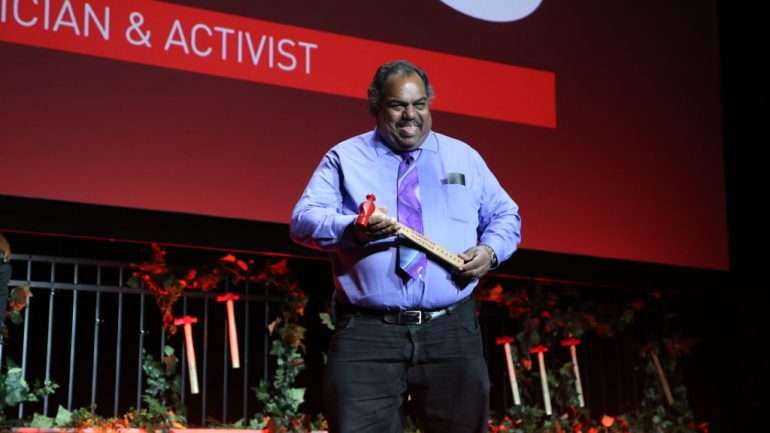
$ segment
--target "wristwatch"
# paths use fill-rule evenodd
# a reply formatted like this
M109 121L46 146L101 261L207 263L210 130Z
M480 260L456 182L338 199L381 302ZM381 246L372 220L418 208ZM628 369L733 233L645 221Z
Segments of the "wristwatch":
M480 244L479 246L485 248L488 252L490 254L491 260L491 268L493 268L497 266L498 262L498 260L495 252L493 248L488 245L484 244Z

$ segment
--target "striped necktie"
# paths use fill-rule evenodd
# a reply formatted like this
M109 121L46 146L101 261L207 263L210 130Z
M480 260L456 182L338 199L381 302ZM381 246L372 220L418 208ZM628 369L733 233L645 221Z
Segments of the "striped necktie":
M422 213L418 177L413 151L402 154L402 160L399 166L398 185L398 221L403 224L422 234L423 230ZM410 278L420 278L423 274L428 261L425 254L418 250L402 244L398 248L399 268Z

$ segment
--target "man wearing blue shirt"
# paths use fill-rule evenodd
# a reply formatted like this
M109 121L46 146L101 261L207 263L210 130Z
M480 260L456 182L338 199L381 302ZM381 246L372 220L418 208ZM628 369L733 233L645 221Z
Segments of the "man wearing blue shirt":
M426 73L407 61L396 61L379 67L368 91L370 112L376 119L376 129L339 143L325 155L292 213L291 234L293 241L329 252L334 266L337 327L330 345L324 381L325 411L332 433L386 433L402 431L404 400L412 398L418 424L425 433L480 432L487 431L489 381L475 309L471 296L479 278L494 266L510 257L520 243L520 219L517 208L476 151L463 142L433 131L429 107L433 91ZM398 228L395 214L399 222L409 226L446 249L459 254L464 263L458 269L448 266L396 235ZM371 193L376 195L378 209L363 228L354 224L361 202Z

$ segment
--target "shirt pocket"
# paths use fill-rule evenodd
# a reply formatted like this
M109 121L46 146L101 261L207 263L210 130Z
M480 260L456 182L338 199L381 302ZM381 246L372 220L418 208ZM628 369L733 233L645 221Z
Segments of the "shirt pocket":
M443 184L442 187L446 198L447 214L451 219L470 224L478 224L478 207L475 198L470 189L466 185L458 184Z

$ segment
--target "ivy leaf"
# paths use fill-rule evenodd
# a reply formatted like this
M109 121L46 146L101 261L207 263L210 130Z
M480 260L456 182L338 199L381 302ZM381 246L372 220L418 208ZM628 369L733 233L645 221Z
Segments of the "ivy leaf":
M291 388L287 390L287 396L290 400L291 408L296 411L300 404L304 402L304 398L305 390L304 388Z
M319 316L320 319L322 324L324 325L329 329L333 331L337 328L336 327L332 321L329 313L320 313Z
M167 345L164 348L164 354L167 356L173 356L175 353L173 346Z
M42 386L39 382L36 382L33 391L34 395L38 397L42 397L53 394L59 387L59 385L49 379L48 379L43 382Z
M19 311L12 310L7 313L11 321L14 325L19 325L24 322L23 321L23 317L20 313Z
M126 287L133 289L138 289L140 286L140 279L137 277L131 277L126 283Z
M23 377L21 368L18 367L8 368L5 380L5 404L9 406L14 406L23 401L36 401L36 397L29 392L29 386Z
M267 424L264 419L265 418L261 416L260 417L258 413L249 423L248 427L251 429L263 429Z
M30 427L35 428L39 428L43 429L52 428L54 424L54 419L41 414L35 413L32 420L29 425Z
M60 405L57 410L57 414L54 420L54 424L57 426L68 426L72 424L72 413Z

